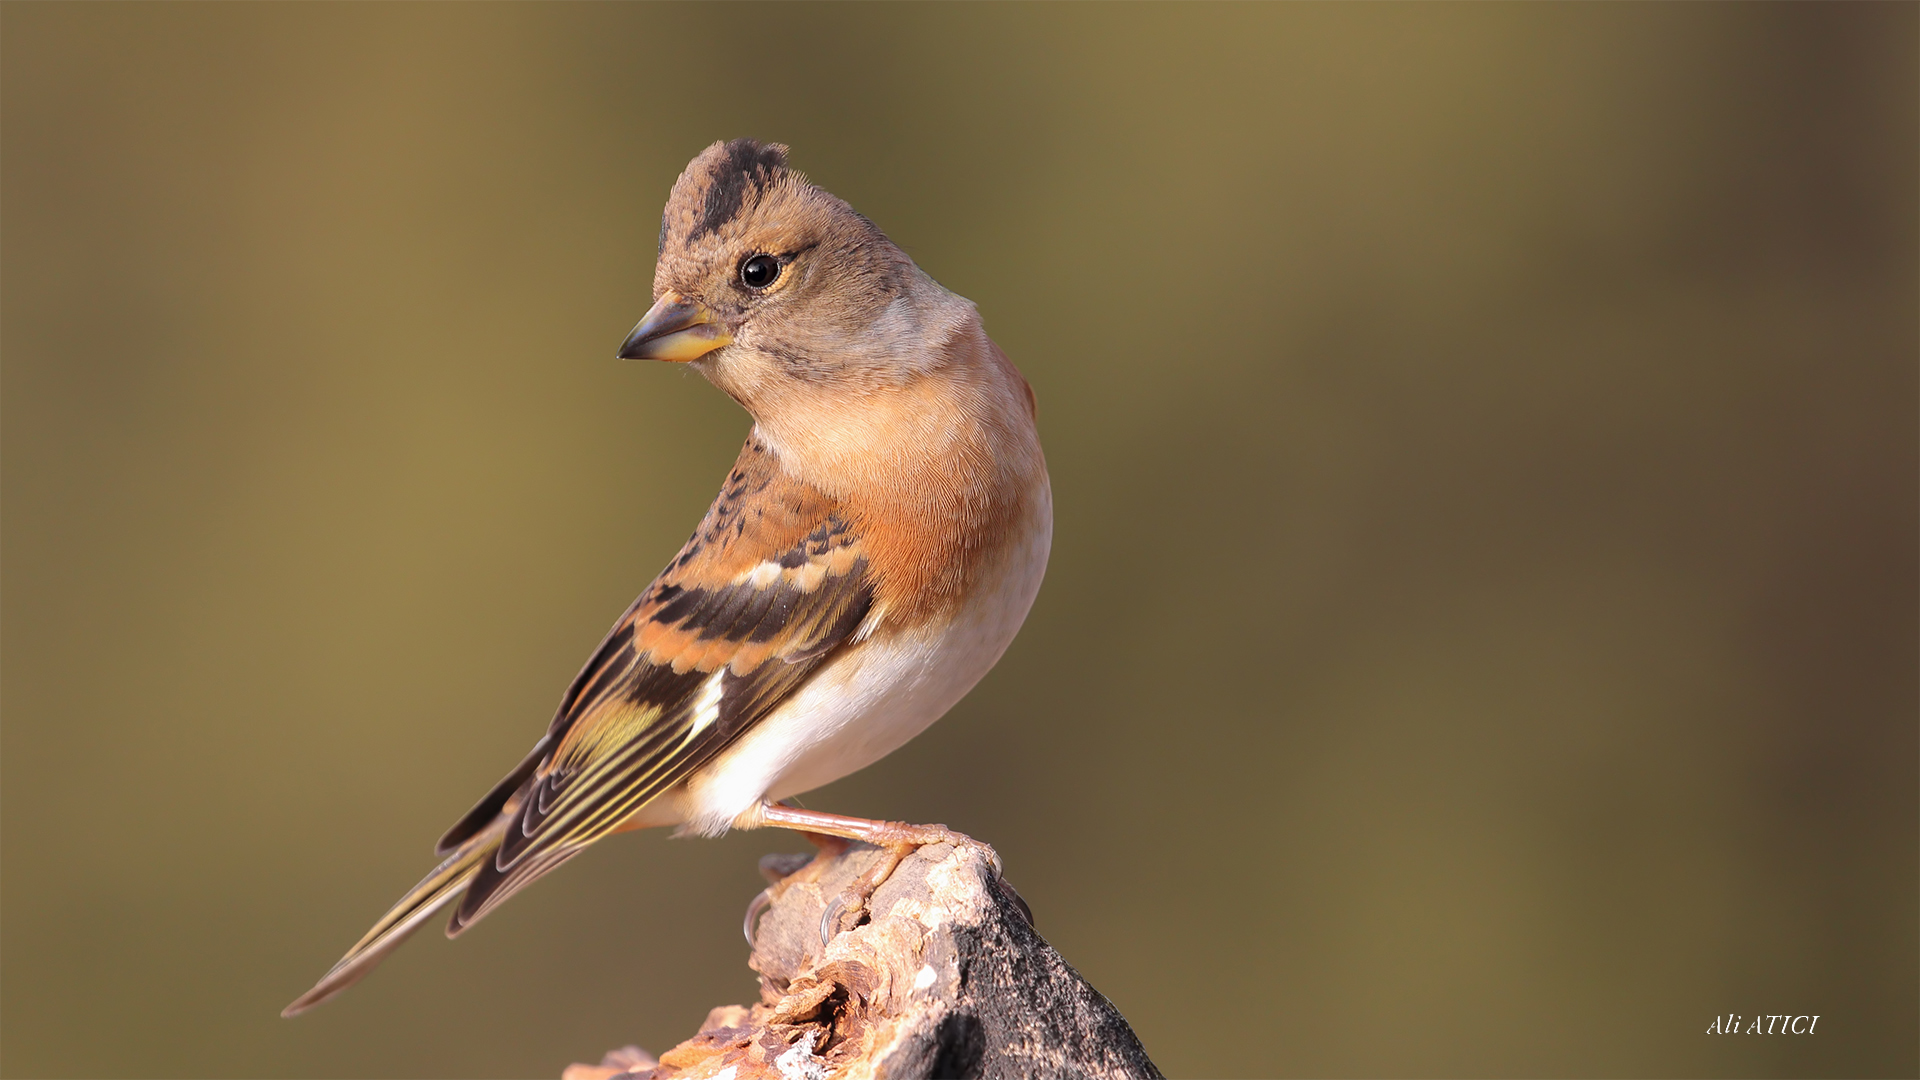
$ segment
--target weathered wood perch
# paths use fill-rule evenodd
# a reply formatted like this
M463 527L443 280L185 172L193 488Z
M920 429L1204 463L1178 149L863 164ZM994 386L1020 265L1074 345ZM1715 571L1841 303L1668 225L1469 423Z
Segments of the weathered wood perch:
M844 1078L1029 1077L1161 1077L1123 1017L1035 932L1024 902L994 873L980 848L939 844L921 849L902 863L869 902L870 920L821 944L820 927L825 907L877 857L878 849L856 844L809 860L807 856L767 856L760 867L773 886L755 931L750 966L760 975L761 1003L714 1008L698 1034L654 1059L634 1046L611 1052L599 1066L576 1064L565 1070L564 1080L707 1078L718 1080L822 1080Z

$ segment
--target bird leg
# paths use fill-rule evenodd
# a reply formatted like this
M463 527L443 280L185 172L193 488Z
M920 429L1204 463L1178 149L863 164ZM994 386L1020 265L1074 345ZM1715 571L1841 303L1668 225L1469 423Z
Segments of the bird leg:
M1002 861L992 847L940 824L923 825L852 817L780 804L764 803L755 826L777 826L810 834L860 841L880 848L882 856L855 880L835 902L829 905L821 921L823 943L835 933L857 926L871 896L905 858L920 847L943 842L957 846L970 845L983 850L997 875ZM823 844L820 857L830 857Z
M769 886L758 894L750 904L744 917L743 932L749 947L757 947L755 929L757 918L764 909L795 883L815 880L830 863L847 849L849 842L841 837L803 830L799 834L817 849L815 856L802 865L793 866L791 859L798 857L771 855L762 858L759 869Z

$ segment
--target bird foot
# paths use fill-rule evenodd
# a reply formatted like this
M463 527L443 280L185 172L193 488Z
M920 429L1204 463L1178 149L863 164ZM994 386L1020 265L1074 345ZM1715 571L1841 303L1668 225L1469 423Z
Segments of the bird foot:
M814 836L860 841L881 848L881 856L830 904L823 915L821 930L823 944L840 931L858 926L865 918L866 903L904 858L924 846L941 843L976 848L984 853L996 877L1002 876L1002 861L993 847L939 824L925 825L851 817L771 802L762 803L753 816L740 823L749 827L774 826L796 830ZM832 857L823 845L820 858Z
M756 947L756 923L760 914L792 885L817 880L820 875L848 846L848 841L839 837L803 831L802 835L818 849L811 859L802 854L771 854L762 857L759 863L760 873L769 884L750 903L743 920L743 934L750 948Z
M922 847L942 843L956 847L970 846L983 851L997 878L1001 872L1001 859L991 846L941 825L918 825L901 822L871 822L872 827L862 839L880 848L880 856L826 907L819 926L823 946L839 933L855 928L869 920L867 906L874 892L885 883L902 861Z

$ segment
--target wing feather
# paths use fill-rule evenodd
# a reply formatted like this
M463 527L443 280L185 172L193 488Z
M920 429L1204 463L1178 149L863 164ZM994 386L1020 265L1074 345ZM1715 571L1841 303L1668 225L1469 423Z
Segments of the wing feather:
M457 934L516 892L600 838L714 758L813 674L833 651L853 639L873 608L873 586L860 536L828 497L782 474L763 446L751 438L712 509L665 573L623 615L573 681L536 752L451 831L442 843L456 845L500 816L507 819L499 844L477 870L448 928Z

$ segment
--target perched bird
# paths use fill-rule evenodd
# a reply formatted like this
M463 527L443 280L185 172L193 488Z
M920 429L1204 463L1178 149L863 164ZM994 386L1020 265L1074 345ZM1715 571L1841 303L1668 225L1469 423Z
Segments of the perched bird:
M447 935L456 936L516 892L607 834L657 825L712 837L733 828L776 826L879 844L887 853L842 902L854 912L904 855L926 842L975 843L944 828L839 816L781 803L878 761L938 719L995 664L1021 626L1042 580L1051 541L1051 498L1030 386L986 334L974 305L937 284L865 217L788 166L786 146L739 139L708 146L675 182L663 216L651 307L617 352L621 358L687 362L751 413L755 423L715 502L678 555L622 616L567 689L553 720L526 758L439 840L444 859L283 1015L299 1014L356 982L437 910L456 901Z

